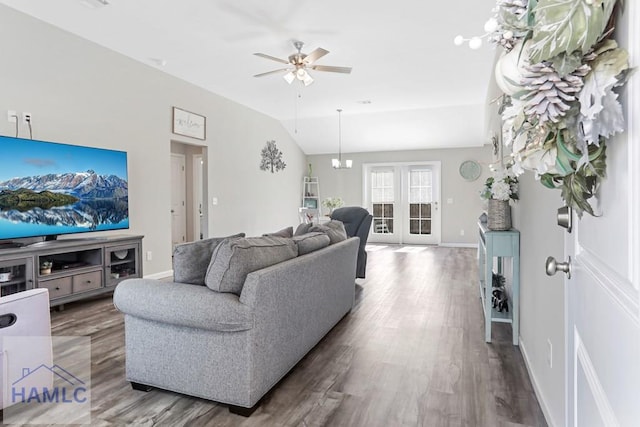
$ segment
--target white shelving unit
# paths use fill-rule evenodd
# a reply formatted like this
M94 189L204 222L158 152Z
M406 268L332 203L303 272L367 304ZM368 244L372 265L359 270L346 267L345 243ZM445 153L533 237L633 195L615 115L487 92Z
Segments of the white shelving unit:
M299 210L299 214L301 222L312 222L317 223L321 215L321 206L319 186L319 182L317 177L313 177L305 176L303 180L302 199L301 206Z
M303 181L302 202L301 207L311 209L320 209L319 183L317 177L310 177L306 176Z

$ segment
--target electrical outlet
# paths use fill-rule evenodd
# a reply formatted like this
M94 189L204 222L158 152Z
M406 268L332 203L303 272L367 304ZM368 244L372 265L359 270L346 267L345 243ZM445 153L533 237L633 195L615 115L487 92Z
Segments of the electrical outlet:
M16 123L17 119L17 115L15 110L8 110L7 112L7 116L8 122L12 123Z
M460 231L460 236L464 236L465 235L465 231L466 230L462 229Z
M218 199L217 197L213 197L212 199L212 203L214 206L218 205Z
M32 114L28 112L23 112L22 115L22 123L25 124L32 122Z
M553 368L553 350L551 341L548 338L547 343L547 365L550 367L548 368Z
M147 261L151 261L152 259L152 251L147 251L146 254L146 259Z

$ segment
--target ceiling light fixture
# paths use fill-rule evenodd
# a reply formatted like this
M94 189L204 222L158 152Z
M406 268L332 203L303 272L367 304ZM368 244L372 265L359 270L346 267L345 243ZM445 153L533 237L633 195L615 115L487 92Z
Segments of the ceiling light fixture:
M335 169L351 169L353 164L352 160L345 160L343 165L341 151L341 115L342 109L337 109L339 117L339 149L338 158L332 158L332 167Z

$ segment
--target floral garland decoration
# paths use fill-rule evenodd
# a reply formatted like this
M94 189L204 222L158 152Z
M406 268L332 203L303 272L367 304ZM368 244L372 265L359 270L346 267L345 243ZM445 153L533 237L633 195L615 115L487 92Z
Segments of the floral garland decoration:
M624 118L618 95L614 90L625 83L630 73L627 52L619 47L612 37L617 6L622 0L498 0L493 16L485 26L492 41L506 50L495 67L496 82L505 94L499 110L503 120L503 135L506 146L511 146L514 170L518 175L527 170L533 170L544 186L551 188L561 188L563 200L581 216L585 212L595 215L588 200L596 194L599 182L606 175L606 139L624 130Z

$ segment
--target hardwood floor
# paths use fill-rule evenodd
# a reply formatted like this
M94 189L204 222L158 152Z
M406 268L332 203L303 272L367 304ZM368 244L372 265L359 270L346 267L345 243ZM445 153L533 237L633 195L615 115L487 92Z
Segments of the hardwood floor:
M476 251L472 249L426 247L420 252L397 252L398 247L390 246L369 252L367 279L357 285L357 301L353 311L334 328L264 400L262 404L249 419L230 414L225 406L170 392L156 390L146 393L133 390L124 377L124 343L123 316L114 309L110 297L67 305L65 311L52 313L53 335L90 335L92 344L92 425L99 426L408 426L546 426L545 421L534 394L519 349L511 345L510 325L494 325L494 343L484 344L483 319L476 281Z

